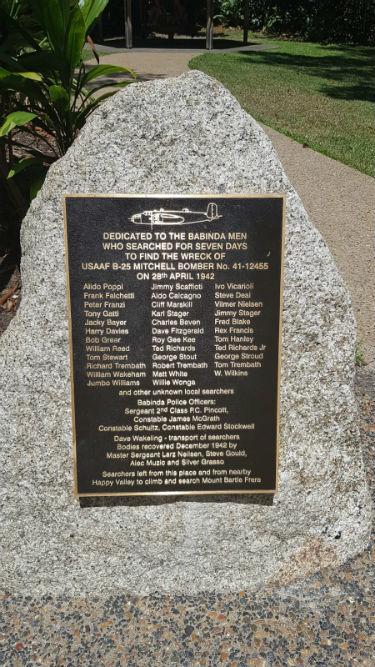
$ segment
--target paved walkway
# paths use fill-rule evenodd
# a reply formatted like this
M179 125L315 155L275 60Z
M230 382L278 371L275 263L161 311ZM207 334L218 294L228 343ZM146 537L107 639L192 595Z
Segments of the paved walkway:
M136 72L137 76L137 81L142 81L173 76L177 76L188 70L188 64L191 59L200 53L192 50L187 51L178 49L165 51L163 50L135 50L123 51L114 50L108 55L100 57L100 64L107 64L118 65L128 67ZM89 61L89 63L95 64L95 61Z
M266 126L262 126L272 141L290 181L296 189L311 220L321 233L328 245L336 263L351 294L358 330L357 339L362 349L365 363L369 363L374 357L375 328L374 323L375 281L373 212L374 208L374 180L358 171L308 148Z
M290 181L297 190L312 221L324 237L351 294L358 325L358 340L363 351L363 361L368 364L374 357L375 328L374 323L375 279L373 221L374 199L374 179L310 149L268 127L263 126L274 145ZM188 64L198 51L164 50L133 50L125 52L115 52L101 58L101 62L128 66L136 72L138 81L142 81L179 75L188 69Z

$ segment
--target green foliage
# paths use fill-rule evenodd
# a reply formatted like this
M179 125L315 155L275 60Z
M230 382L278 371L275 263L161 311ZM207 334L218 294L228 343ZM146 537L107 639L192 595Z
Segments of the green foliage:
M36 114L28 112L20 111L18 112L13 112L9 114L3 124L0 128L0 137L4 136L16 127L20 127L31 121L36 118Z
M247 0L249 5L250 29L276 35L282 34L307 41L336 42L370 44L374 42L375 30L375 8L373 0ZM226 26L241 26L243 19L243 0L215 0L215 13Z
M79 4L85 24L85 28L86 34L90 31L94 24L97 19L103 11L108 4L108 0L88 0L90 1L83 0L79 0Z
M6 218L11 219L18 228L29 203L41 186L50 164L65 153L90 115L102 100L113 94L113 90L97 95L101 89L126 86L131 81L123 79L115 82L100 79L103 75L122 74L133 77L134 73L127 68L107 65L99 66L86 65L83 58L84 45L88 42L97 58L92 41L88 33L109 0L17 0L0 0L0 195L8 199ZM8 238L17 239L18 233L5 234L4 226L0 226L0 252L9 248Z
M107 65L87 68L82 59L83 48L87 38L87 32L109 0L102 0L49 0L45 2L29 0L31 15L44 37L39 41L32 32L26 29L10 13L6 15L2 7L0 12L7 29L7 34L19 32L23 38L23 44L15 53L0 47L0 93L11 94L17 109L17 123L13 112L5 116L1 130L2 135L11 132L15 126L22 124L19 119L26 118L23 134L28 133L49 146L50 150L45 152L36 146L30 149L28 141L24 151L42 157L45 164L49 164L65 153L88 118L100 102L94 94L103 87L128 85L129 81L107 82L90 89L86 86L101 76L122 72L134 74L126 68ZM23 135L10 136L14 145L22 148Z
M355 364L358 368L362 366L364 362L363 361L364 353L362 341L358 341L356 344L355 349Z
M9 172L8 174L8 178L11 178L25 169L30 167L33 165L39 165L41 161L37 158L35 157L32 157L28 158L23 158L19 160Z
M220 23L226 26L231 26L236 27L241 25L243 20L243 0L215 0L214 5L214 17L215 23Z

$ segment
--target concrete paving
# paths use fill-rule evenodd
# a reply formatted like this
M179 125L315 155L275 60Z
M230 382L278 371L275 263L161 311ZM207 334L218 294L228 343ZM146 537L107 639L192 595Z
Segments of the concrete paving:
M308 148L268 127L263 126L274 145L289 179L298 192L311 219L326 241L351 294L358 327L358 343L362 351L364 363L370 363L374 358L375 324L374 310L375 296L374 231L373 219L374 203L374 179ZM188 69L188 62L197 55L197 51L167 50L134 50L123 52L115 52L101 58L101 63L115 64L129 67L137 73L137 81L142 81L179 75Z
M358 330L357 338L359 346L363 352L363 361L368 364L374 357L375 328L374 323L375 284L374 241L374 179L359 172L339 162L310 149L264 125L263 128L272 141L289 179L297 191L311 220L321 233L328 245L338 268L351 294Z
M122 51L114 50L110 54L100 57L100 64L109 64L127 67L135 71L137 75L137 81L142 81L173 76L177 76L188 70L188 64L191 59L200 53L196 51L174 50L137 50ZM92 60L87 63L95 66L96 62Z

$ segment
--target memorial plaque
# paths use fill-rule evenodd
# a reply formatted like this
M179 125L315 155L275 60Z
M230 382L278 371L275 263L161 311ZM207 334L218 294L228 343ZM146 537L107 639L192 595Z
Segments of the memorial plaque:
M277 489L277 470L281 307L285 198L281 195L162 195L158 196L68 195L64 197L70 322L75 476L76 496L221 493L274 493Z

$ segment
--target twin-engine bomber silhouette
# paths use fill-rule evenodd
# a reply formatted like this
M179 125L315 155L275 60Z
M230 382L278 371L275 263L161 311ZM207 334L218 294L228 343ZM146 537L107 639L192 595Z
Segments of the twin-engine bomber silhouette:
M206 212L191 211L187 208L183 208L182 210L166 210L162 208L158 210L150 210L132 215L130 219L132 223L139 224L148 225L152 227L155 225L177 225L194 224L204 222L211 222L222 217L222 216L218 214L218 207L216 203L209 203Z

